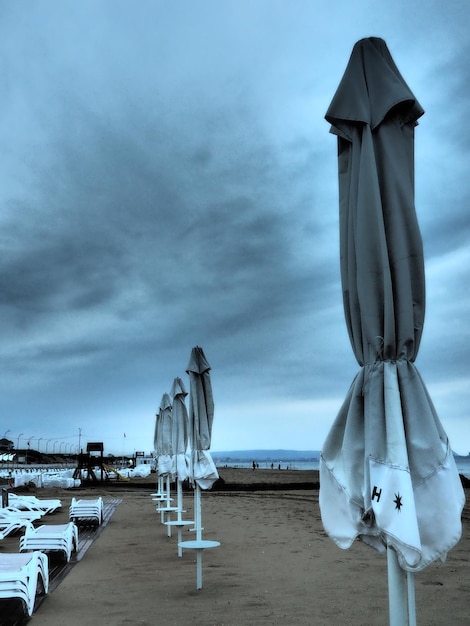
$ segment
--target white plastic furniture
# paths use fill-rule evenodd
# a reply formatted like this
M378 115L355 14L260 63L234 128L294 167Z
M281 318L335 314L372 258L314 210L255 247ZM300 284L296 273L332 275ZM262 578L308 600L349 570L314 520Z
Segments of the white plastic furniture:
M37 593L43 590L47 595L49 584L49 579L48 560L46 555L41 552L26 553L28 554L14 553L0 553L0 598L5 599L18 599L21 603L25 617L29 617L33 614L35 601Z
M0 508L0 514L2 515L15 517L21 520L32 522L36 521L42 518L44 514L44 512L37 510L22 510L12 506Z
M69 508L69 517L70 521L80 524L91 524L100 525L103 520L103 501L102 497L95 499L83 499L77 500L76 498L72 498L71 504Z
M11 514L4 514L1 512L5 509L0 509L0 533L1 539L20 530L25 529L31 526L32 528L32 523L27 520L21 519Z
M22 510L30 510L43 512L45 514L50 514L56 511L62 507L61 499L41 499L34 496L18 495L10 492L8 495L9 505Z
M25 533L20 539L20 552L33 551L38 550L49 553L54 552L62 553L65 561L69 562L73 553L76 552L78 544L78 529L74 522L70 522L66 524L57 524L43 525L36 528L32 527L28 528Z

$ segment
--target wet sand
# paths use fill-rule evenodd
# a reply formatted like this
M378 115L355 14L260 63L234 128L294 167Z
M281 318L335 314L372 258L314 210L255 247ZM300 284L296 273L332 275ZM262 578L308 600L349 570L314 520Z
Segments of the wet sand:
M31 620L30 626L90 626L165 625L220 626L269 625L298 626L381 625L388 623L388 603L386 558L357 541L350 550L342 551L328 538L322 528L318 503L318 471L228 469L223 468L219 470L222 480L216 489L202 493L203 538L219 541L221 546L203 552L203 589L196 590L196 557L189 549L178 559L176 532L169 538L150 495L155 486L154 478L128 483L103 483L93 488L83 487L72 490L32 490L39 498L60 497L63 504L62 511L46 518L47 524L68 521L68 506L71 496L123 498L105 529L60 584L43 602ZM468 593L470 586L469 550L470 546L468 497L463 524L463 537L444 563L437 562L415 576L418 623L428 626L463 626L468 624ZM16 551L19 537L10 537L0 543L0 551ZM192 519L193 499L191 491L184 496L185 517ZM192 539L194 535L185 529L183 539Z

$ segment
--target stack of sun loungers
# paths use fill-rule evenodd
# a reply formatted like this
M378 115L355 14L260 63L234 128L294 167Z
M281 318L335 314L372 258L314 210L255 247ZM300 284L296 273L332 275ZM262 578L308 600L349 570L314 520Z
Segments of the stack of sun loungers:
M47 593L49 585L49 572L48 559L44 551L49 549L63 551L67 559L76 545L77 534L71 529L67 531L54 531L54 544L51 543L52 537L49 532L45 533L41 528L53 529L54 526L43 526L37 529L33 526L45 515L52 513L62 506L60 500L42 500L32 496L17 495L10 492L7 497L7 506L0 507L0 540L21 530L25 530L25 537L20 538L20 553L0 553L0 601L7 601L19 600L24 617L30 617L33 613L36 595L40 593ZM39 544L34 538L42 537Z
M29 618L33 614L36 596L42 593L47 594L49 587L49 565L48 554L55 553L61 554L66 562L70 561L72 554L78 550L78 525L101 525L104 514L102 497L94 499L72 499L69 511L69 522L65 524L48 524L34 526L44 515L52 513L61 507L61 500L43 500L30 496L17 495L8 493L8 506L0 507L0 540L17 531L24 530L24 535L20 538L19 553L0 553L0 603L18 601L25 618ZM3 616L2 609L0 606L0 616Z
M65 524L57 524L43 525L36 528L30 526L20 540L20 552L40 550L44 552L53 553L61 553L65 561L69 562L72 555L77 550L78 542L78 531L77 526L72 522Z
M72 498L71 504L69 510L69 519L77 524L90 525L100 525L103 520L103 501L102 497L95 499L83 499L79 500Z
M25 617L31 617L34 609L35 600L37 594L42 592L47 593L49 584L48 560L46 555L41 552L26 553L28 554L14 553L0 553L0 599L6 599L10 600L15 599L20 601L22 606L23 612Z

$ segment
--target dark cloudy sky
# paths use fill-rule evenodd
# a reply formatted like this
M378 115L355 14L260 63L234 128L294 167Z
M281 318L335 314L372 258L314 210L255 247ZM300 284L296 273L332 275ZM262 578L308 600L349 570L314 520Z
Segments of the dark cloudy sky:
M216 409L212 450L263 448L320 449L357 369L346 331L339 278L336 141L323 118L357 39L372 35L384 38L400 70L426 112L416 131L416 204L425 246L427 278L427 312L424 335L417 364L456 452L469 453L470 185L469 166L470 4L465 0L451 2L398 0L322 3L309 0L159 1L32 1L21 3L0 0L0 238L0 327L1 337L0 428L16 445L67 450L90 441L104 441L106 452L152 450L155 416L163 393L169 392L175 375L184 378L192 346L201 345L211 366Z

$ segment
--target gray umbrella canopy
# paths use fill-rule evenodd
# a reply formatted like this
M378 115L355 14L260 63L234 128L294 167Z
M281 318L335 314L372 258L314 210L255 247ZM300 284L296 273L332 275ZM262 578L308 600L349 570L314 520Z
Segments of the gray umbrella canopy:
M324 527L337 544L346 549L358 536L381 551L389 544L396 549L401 567L409 571L420 570L437 558L444 558L447 552L460 539L464 495L449 443L424 384L415 366L424 323L425 295L423 248L414 205L414 129L423 110L401 76L383 40L368 37L355 45L346 71L326 115L338 140L340 212L340 261L345 317L354 354L361 367L352 384L322 450L320 504Z
M160 446L160 442L159 433L160 433L159 426L162 411L161 407L159 407L159 411L156 415L154 433L154 448L155 456L158 457L161 452Z
M172 442L172 407L170 395L165 392L162 397L156 423L155 437L156 443L155 447L158 459L158 470L160 474L172 474L173 464L172 457L173 453Z
M219 476L209 452L211 443L212 427L214 416L214 405L210 375L210 366L201 347L197 346L192 349L190 359L186 370L190 379L189 414L189 434L192 453L192 476L202 488L209 488Z
M190 434L192 449L197 450L209 450L211 443L212 426L214 417L214 405L210 375L210 366L204 354L203 350L199 346L192 349L189 363L186 370L190 378L190 407L189 412L191 428Z
M180 377L174 378L171 394L173 398L172 413L172 421L173 425L172 434L172 447L176 463L175 472L179 480L184 480L189 476L186 454L188 446L188 414L185 402L185 398L187 394L184 384Z

